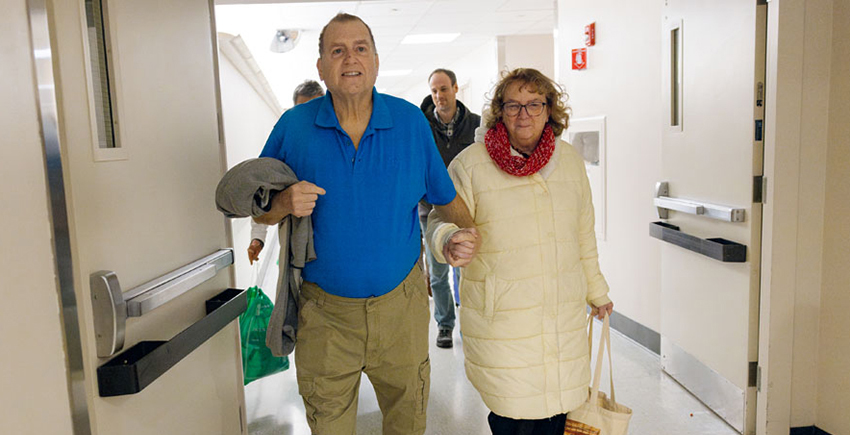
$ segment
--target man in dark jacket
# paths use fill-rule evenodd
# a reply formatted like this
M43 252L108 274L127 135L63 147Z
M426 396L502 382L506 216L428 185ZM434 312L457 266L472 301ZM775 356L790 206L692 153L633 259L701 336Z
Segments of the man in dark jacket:
M480 116L470 111L455 97L458 91L456 75L452 71L440 68L433 71L429 77L429 84L431 95L425 98L420 106L430 124L434 139L443 161L447 167L456 155L473 142L475 129L480 125ZM448 278L449 266L436 261L425 243L430 285L435 304L435 311L434 315L439 331L436 343L440 348L452 348L452 333L455 323L455 306ZM422 201L419 205L420 224L424 235L428 214L433 206ZM458 270L454 269L455 289L457 289Z

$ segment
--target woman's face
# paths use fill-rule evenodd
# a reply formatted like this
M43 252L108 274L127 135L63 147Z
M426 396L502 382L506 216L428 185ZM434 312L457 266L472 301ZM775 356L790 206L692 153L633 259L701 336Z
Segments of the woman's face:
M544 106L542 113L535 116L530 115L527 108L520 108L519 113L514 116L510 116L505 112L504 104L513 104L526 105L533 102L546 103L546 95L530 91L524 83L516 82L507 87L503 103L503 112L502 119L507 129L510 141L513 146L526 154L531 154L538 142L549 118L550 110L548 106Z

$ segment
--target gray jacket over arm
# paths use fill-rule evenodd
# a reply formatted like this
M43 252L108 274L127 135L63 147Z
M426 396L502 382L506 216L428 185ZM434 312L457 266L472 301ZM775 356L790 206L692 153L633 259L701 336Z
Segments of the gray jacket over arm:
M294 349L297 334L298 312L297 302L301 286L301 271L306 263L316 258L313 242L312 222L310 217L287 216L279 225L281 252L279 263L280 270L276 301L267 330L266 344L275 356L289 355ZM216 189L216 206L226 217L258 217L267 213L271 207L271 200L275 193L283 190L299 181L292 170L282 161L272 158L259 158L247 160L234 166L223 176Z

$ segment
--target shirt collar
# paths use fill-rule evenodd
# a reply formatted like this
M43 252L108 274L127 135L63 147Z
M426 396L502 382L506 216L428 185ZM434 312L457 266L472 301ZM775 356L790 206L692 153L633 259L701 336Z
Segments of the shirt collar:
M367 131L374 129L387 129L393 127L393 121L389 109L386 104L385 96L381 94L373 87L372 92L372 112ZM334 110L331 93L329 90L324 97L321 97L322 101L316 116L315 124L321 127L341 129L338 119Z
M448 123L444 123L440 117L436 105L433 112L435 117L439 124L444 127L453 126L458 120L460 116L460 107L458 106L452 119Z

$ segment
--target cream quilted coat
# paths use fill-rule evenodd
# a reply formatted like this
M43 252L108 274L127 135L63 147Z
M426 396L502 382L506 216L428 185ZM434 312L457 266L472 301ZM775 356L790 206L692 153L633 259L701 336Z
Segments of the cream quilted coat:
M494 164L481 141L471 145L454 159L448 169L457 190L468 206L483 241L478 255L462 272L460 291L460 322L463 339L466 374L490 410L499 415L516 419L540 419L574 410L586 400L590 377L586 325L586 304L603 305L609 302L607 284L599 269L590 189L582 157L567 143L558 139L555 152L547 165L537 173L526 177L509 176ZM442 246L458 227L441 221L433 211L429 218L428 238L437 261L444 261Z

